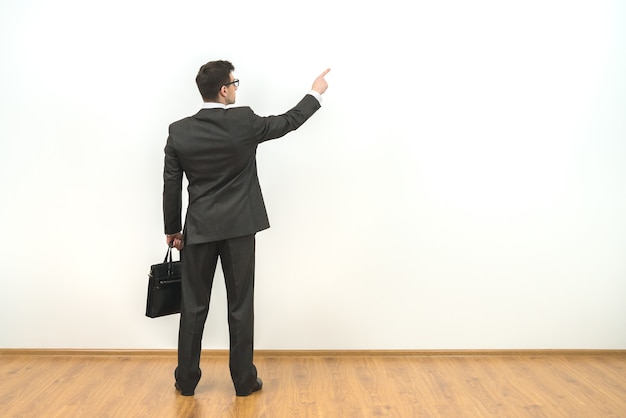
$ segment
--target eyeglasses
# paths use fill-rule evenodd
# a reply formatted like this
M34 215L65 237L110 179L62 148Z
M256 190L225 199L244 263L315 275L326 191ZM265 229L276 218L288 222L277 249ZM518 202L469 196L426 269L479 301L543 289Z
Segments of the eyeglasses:
M239 79L236 79L228 83L224 84L224 86L227 86L232 84L236 87L240 86L239 85Z

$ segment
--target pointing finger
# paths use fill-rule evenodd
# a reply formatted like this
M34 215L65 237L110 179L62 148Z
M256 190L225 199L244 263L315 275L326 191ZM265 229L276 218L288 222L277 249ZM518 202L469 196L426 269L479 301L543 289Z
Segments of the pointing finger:
M322 78L326 76L330 70L330 68L327 69L321 74L320 75L318 78Z

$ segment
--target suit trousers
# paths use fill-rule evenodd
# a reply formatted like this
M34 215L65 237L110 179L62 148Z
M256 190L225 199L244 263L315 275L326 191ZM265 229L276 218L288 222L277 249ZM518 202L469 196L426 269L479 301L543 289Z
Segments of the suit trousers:
M178 348L178 365L175 371L176 383L185 391L194 391L201 377L200 361L202 337L209 307L212 286L218 258L222 267L227 295L230 344L229 368L236 392L248 392L256 385L257 371L253 363L254 303L255 234L241 237L185 246L181 252L182 268L182 296Z

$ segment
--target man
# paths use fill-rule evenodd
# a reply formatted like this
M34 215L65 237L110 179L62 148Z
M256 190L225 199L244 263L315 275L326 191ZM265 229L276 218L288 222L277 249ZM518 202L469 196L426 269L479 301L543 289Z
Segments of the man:
M213 61L202 66L195 80L204 101L203 108L195 115L171 124L165 149L163 205L166 242L181 250L182 270L182 295L178 350L178 365L175 371L175 387L183 396L192 396L201 376L200 364L201 342L209 307L211 289L218 258L220 260L226 283L230 345L229 367L237 396L247 396L261 389L262 382L253 363L255 233L270 227L257 175L256 152L258 143L281 137L299 127L321 107L321 96L329 86L324 78L330 70L326 70L314 80L311 91L294 107L283 115L263 117L258 116L248 107L226 107L235 103L239 81L233 77L234 66L229 61ZM183 172L188 180L189 200L183 233L181 222Z

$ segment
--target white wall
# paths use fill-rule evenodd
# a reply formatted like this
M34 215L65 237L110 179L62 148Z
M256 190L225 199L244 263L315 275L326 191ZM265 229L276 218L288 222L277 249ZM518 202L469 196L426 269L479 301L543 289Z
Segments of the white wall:
M483 349L569 348L626 349L626 7L621 1L476 1L298 2L279 0L233 2L112 0L106 2L4 0L0 5L0 211L1 229L0 348L175 348L178 316L150 320L144 316L148 267L165 255L161 210L162 151L170 122L196 112L201 102L193 80L199 66L210 59L231 59L241 80L237 101L265 115L283 112L296 103L323 69L332 67L322 109L301 130L259 148L259 170L273 228L257 235L257 349ZM203 347L227 348L224 284L218 276Z

